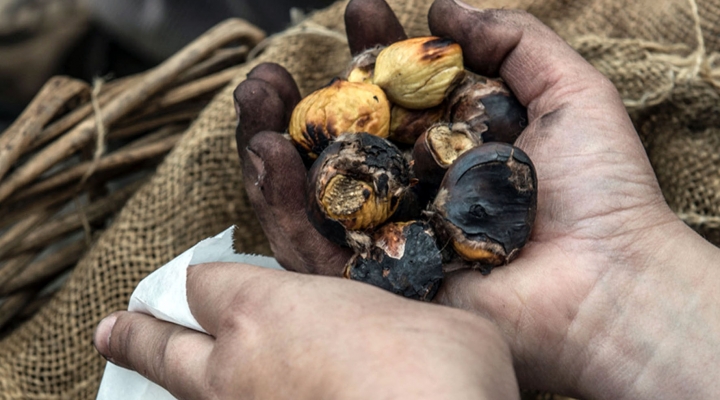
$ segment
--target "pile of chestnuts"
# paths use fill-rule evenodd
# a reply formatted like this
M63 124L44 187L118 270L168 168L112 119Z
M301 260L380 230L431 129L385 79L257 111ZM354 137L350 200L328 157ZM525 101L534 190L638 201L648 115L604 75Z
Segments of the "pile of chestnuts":
M430 300L438 290L444 273L451 269L474 268L487 275L493 268L509 263L527 242L535 219L537 195L537 178L532 162L524 152L512 145L527 124L527 112L503 82L479 76L464 69L462 51L459 45L450 40L437 37L419 37L369 49L356 56L342 76L304 98L295 108L290 119L289 134L310 169L308 176L307 213L311 222L320 233L337 244L351 247L355 254L346 266L344 277L369 283L410 298Z

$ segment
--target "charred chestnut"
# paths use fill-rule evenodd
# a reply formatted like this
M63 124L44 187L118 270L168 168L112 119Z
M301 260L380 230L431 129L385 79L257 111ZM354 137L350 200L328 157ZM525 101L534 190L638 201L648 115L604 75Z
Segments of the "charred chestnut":
M445 103L432 108L420 110L412 110L396 105L391 106L391 119L389 133L389 139L395 142L405 144L414 144L417 140L429 127L442 120L446 111Z
M492 142L502 142L513 144L528 123L527 111L510 90L503 82L486 78L467 72L462 83L449 95L448 119L453 122L464 122L469 124L473 130L479 133L483 143Z
M473 148L479 146L481 142L477 134L471 130L467 124L459 123L452 124L446 123L441 123L432 126L416 141L413 149L414 171L422 186L437 190L447 170L460 155Z
M292 139L305 155L313 159L338 136L344 133L351 133L364 132L384 138L388 136L390 120L390 105L383 91L377 86L366 83L349 82L337 78L329 85L312 93L300 101L293 111L288 130Z
M348 231L364 231L377 227L393 215L409 187L411 182L408 162L398 148L386 140L366 133L342 135L322 153L310 169L308 177L307 209L309 219L320 233L336 243L349 244Z
M443 276L442 258L429 225L421 222L390 223L378 230L373 237L373 244L369 251L363 254L357 254L350 259L345 271L345 277L351 279L367 283L409 298L427 301L431 300L437 292Z
M505 264L513 259L529 238L535 218L537 198L537 180L534 167L528 156L519 149L505 143L490 143L473 149L460 156L446 173L437 196L430 209L432 224L443 243L450 243L458 256L473 268L479 269L488 274L493 267Z

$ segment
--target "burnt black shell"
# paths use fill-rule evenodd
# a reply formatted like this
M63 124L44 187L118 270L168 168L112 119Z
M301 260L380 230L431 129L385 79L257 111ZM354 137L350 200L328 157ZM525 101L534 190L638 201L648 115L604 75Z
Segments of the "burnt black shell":
M519 101L506 84L467 72L463 83L451 94L449 102L448 115L451 121L467 123L474 131L481 132L480 137L484 143L493 142L501 142L513 144L528 124L527 109Z
M493 142L503 142L511 144L515 142L528 123L527 110L518 100L515 96L510 93L498 93L484 98L479 102L482 102L488 118L486 124L488 129L480 135L484 143Z
M446 189L449 195L443 206L443 211L446 221L461 229L467 239L484 242L489 239L502 245L507 255L524 246L530 235L534 223L537 204L537 178L535 169L529 157L521 150L511 145L503 143L489 143L473 149L460 156L448 170L441 185L441 189ZM529 174L517 177L517 169L527 165Z
M348 246L345 226L328 217L316 199L316 193L321 173L331 157L336 156L346 147L358 143L360 157L352 162L336 162L334 166L348 176L361 179L365 177L363 171L373 168L383 170L386 174L381 174L376 185L379 196L387 196L389 179L396 179L404 186L408 186L410 182L409 167L400 150L388 140L364 132L343 135L329 145L314 162L308 173L308 182L306 196L306 210L308 218L313 226L326 238L339 245Z
M355 257L349 275L350 279L367 283L405 297L418 300L429 301L434 297L440 286L443 277L442 258L433 236L427 233L428 227L425 223L416 222L402 228L406 241L404 255L399 259L391 257L378 247L374 247L368 257Z

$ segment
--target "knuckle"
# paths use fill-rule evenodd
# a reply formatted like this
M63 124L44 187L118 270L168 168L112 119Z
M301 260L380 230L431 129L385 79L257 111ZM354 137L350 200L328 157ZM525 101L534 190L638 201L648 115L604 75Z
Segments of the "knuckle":
M109 340L109 349L111 357L115 360L121 362L126 362L127 358L128 350L132 347L132 343L135 339L137 332L136 326L133 322L130 314L121 314L117 319L112 329Z
M168 382L166 373L168 364L169 366L173 361L169 355L174 354L171 348L175 338L177 337L178 331L176 330L172 330L166 335L162 335L157 339L157 343L154 344L153 348L157 349L157 353L150 359L152 360L147 367L148 369L147 373L159 382Z
M228 304L221 317L220 326L222 330L244 333L251 330L251 327L262 315L267 302L263 299L273 298L272 289L266 279L256 276L249 277L239 286L237 291L233 294L232 299Z
M260 271L252 276L246 278L237 290L227 308L222 314L224 319L220 321L221 329L241 333L250 336L260 328L265 321L270 321L274 319L278 310L286 309L296 296L298 283L296 273L282 273L269 271Z
M480 9L474 13L476 21L482 23L483 26L492 27L497 24L510 22L511 21L517 21L526 18L526 12L522 10L498 9Z
M128 313L118 317L111 333L109 347L112 361L120 365L132 369L156 382L165 382L166 376L165 371L169 353L168 348L173 342L175 332L162 332L154 331L147 321L138 318L134 315Z
M203 378L202 382L204 393L208 393L208 398L219 399L226 399L237 398L238 393L234 391L238 388L243 388L247 389L247 384L244 382L249 382L246 373L238 373L236 366L230 366L222 364L209 368Z

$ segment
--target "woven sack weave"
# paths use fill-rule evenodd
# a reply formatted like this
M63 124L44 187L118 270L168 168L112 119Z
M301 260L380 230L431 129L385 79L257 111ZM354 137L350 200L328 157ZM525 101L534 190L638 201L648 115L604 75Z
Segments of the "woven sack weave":
M269 248L243 192L234 138L235 119L231 91L254 65L267 60L283 64L296 79L303 95L319 87L341 71L349 58L342 22L343 1L317 13L295 27L268 39L255 59L249 62L234 81L208 106L157 171L152 180L139 190L76 268L63 289L37 315L0 342L0 399L94 399L105 362L95 351L90 342L95 325L110 312L126 308L129 295L140 279L200 240L236 223L241 228L240 251L269 254ZM490 0L469 2L480 7L525 8L554 29L616 84L642 137L669 205L688 223L716 243L720 243L720 106L718 86L720 71L713 65L720 48L720 0L642 0L631 2L616 0ZM432 0L390 0L390 4L411 36L428 34L426 16Z

